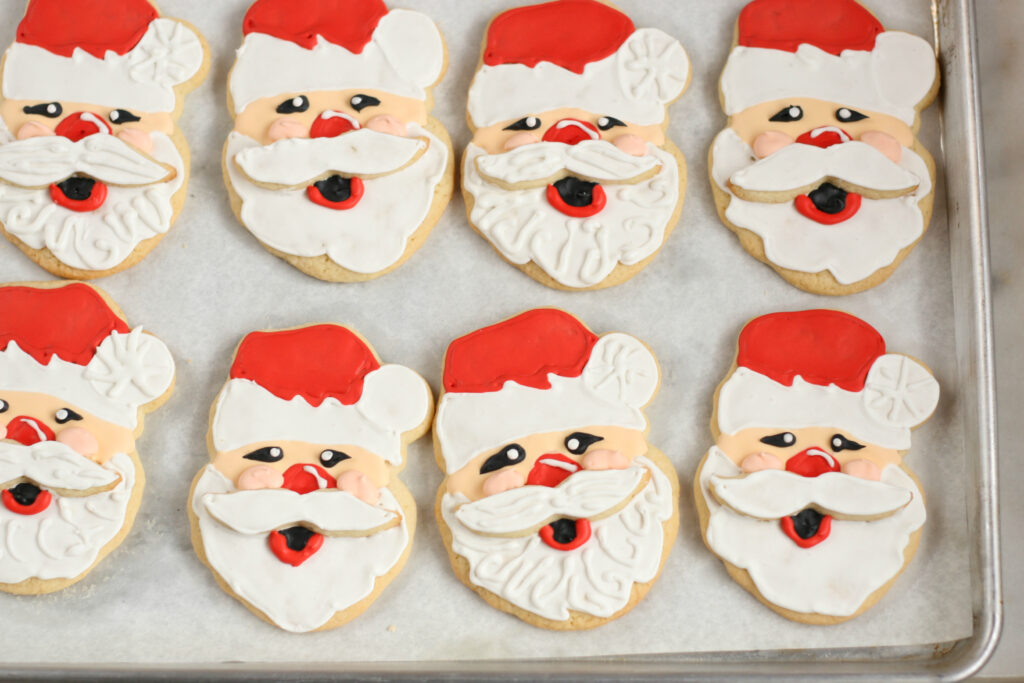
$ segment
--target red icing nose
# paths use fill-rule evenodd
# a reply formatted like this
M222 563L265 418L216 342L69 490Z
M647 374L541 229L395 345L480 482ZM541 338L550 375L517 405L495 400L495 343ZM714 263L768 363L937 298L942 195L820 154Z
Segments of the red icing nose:
M16 441L21 444L28 446L44 441L55 440L55 435L53 430L43 423L33 418L25 416L19 416L12 419L7 425L5 438Z
M310 131L310 138L316 138L335 137L360 128L359 124L354 120L341 113L332 111L325 111L316 120L313 124Z
M55 130L56 134L67 138L75 142L94 134L111 134L111 127L98 115L91 112L76 112L62 120Z
M566 456L558 453L550 453L542 456L536 461L528 476L526 484L554 487L582 468L580 465Z
M826 128L818 128L808 131L801 135L796 139L797 143L805 144L824 148L850 141L852 139L850 135L840 129L832 127Z
M598 129L591 123L571 118L566 118L559 121L548 129L542 138L546 142L558 142L570 145L574 145L587 140L595 140L601 138Z
M336 488L336 479L321 466L313 464L295 464L288 468L283 475L283 488L303 494L324 488Z
M811 447L788 459L785 465L785 470L806 477L816 477L829 472L840 472L840 467L835 458L819 448Z

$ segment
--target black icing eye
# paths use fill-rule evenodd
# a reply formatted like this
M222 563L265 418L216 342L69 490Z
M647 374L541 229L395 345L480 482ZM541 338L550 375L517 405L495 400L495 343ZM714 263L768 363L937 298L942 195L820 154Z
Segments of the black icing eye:
M328 449L321 452L320 456L319 456L321 464L325 467L329 468L341 462L350 458L350 456L340 451L332 450Z
M0 414L1 414L5 412L10 408L9 403L2 399L0 399Z
M24 106L23 113L30 115L40 115L49 118L57 118L61 116L63 112L62 105L58 102L52 102L29 106Z
M596 435L580 432L575 432L566 437L564 443L567 450L574 455L581 455L593 444L604 439Z
M620 120L616 118L608 116L604 116L598 119L597 126L600 130L605 131L618 126L626 127L626 124Z
M768 119L773 122L792 122L801 120L803 117L803 111L801 107L796 105L790 105L785 107Z
M123 109L116 109L109 114L109 120L115 124L123 124L141 121L139 116L135 115L128 111Z
M281 448L274 446L269 446L251 452L242 457L246 459L270 463L280 461L284 454Z
M286 114L301 113L307 111L310 105L308 98L304 95L300 95L287 100L278 105L276 111L280 114Z
M521 131L529 131L538 129L541 125L541 121L540 118L533 116L527 116L505 127L504 130Z
M837 453L844 450L848 450L855 451L863 449L864 445L854 441L850 440L839 434L835 434L831 437L830 444L832 450Z
M861 121L869 117L855 110L844 107L836 110L835 117L838 121L845 123Z
M760 442L768 445L782 448L786 448L795 445L796 441L795 435L789 432L784 432L760 438Z
M379 99L365 94L360 94L353 96L350 100L350 104L356 112L360 112L366 108L380 105L381 103Z
M83 419L81 415L71 409L65 408L58 409L55 414L55 421L59 424L64 424L71 421L79 421Z
M484 474L495 471L504 467L522 462L526 458L526 453L524 448L517 444L513 443L505 447L497 453L489 457L483 464L480 469L480 474Z

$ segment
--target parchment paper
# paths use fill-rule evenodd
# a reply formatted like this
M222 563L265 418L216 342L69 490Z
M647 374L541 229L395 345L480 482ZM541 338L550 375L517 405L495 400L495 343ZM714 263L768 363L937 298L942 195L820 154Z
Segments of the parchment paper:
M683 41L695 72L688 92L672 107L670 135L686 153L690 180L680 225L651 265L626 285L595 293L559 293L543 287L504 262L467 224L459 193L426 244L401 270L367 284L333 285L313 280L267 253L232 216L221 177L221 147L230 127L224 88L249 0L162 0L165 14L189 19L205 33L215 52L210 77L188 100L182 126L192 145L192 177L185 211L164 241L142 264L99 283L122 305L132 325L142 324L166 341L178 359L177 391L150 420L138 445L148 483L138 519L126 542L79 584L58 594L40 597L0 596L0 662L98 663L277 662L555 657L618 654L924 644L958 639L971 634L961 403L955 377L952 290L937 115L934 105L924 116L922 139L940 163L935 215L924 240L887 283L861 295L833 299L801 293L748 255L715 215L707 178L706 149L725 120L717 101L717 83L742 1L620 0L638 26L658 26ZM221 591L192 551L185 509L190 479L209 461L204 441L208 410L226 376L232 349L247 331L325 321L352 324L370 339L383 359L412 366L438 389L443 351L453 337L538 305L572 310L597 332L626 331L646 340L661 360L661 391L650 408L651 438L674 462L682 482L681 531L659 582L636 610L592 632L551 634L491 608L454 577L431 510L441 474L434 463L429 436L411 447L403 478L420 504L415 546L405 570L363 616L336 631L292 636L262 622ZM883 333L891 349L922 358L934 371L944 391L937 414L915 436L908 463L923 483L929 514L918 555L885 598L865 615L841 626L811 627L789 622L763 606L728 577L721 563L702 544L690 487L697 464L710 443L711 393L731 364L736 336L747 319L772 310L835 306L867 319ZM491 16L517 1L395 0L394 5L422 9L438 22L447 38L451 69L435 93L436 113L451 132L459 154L469 138L463 110L484 27ZM869 1L887 27L932 36L927 0L899 2ZM6 281L51 279L10 244L0 239L0 279ZM21 0L6 0L0 9L0 42L9 44L22 13Z

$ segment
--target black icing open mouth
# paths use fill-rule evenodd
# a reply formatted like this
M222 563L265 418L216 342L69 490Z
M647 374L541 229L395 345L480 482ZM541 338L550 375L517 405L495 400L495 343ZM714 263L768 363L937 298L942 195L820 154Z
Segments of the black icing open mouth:
M590 539L592 532L590 521L586 519L577 519L561 518L539 529L539 534L543 542L556 550L567 551L581 547Z
M11 488L3 490L0 494L0 499L6 508L15 513L25 515L34 515L43 511L51 504L52 497L49 491L43 490L31 483L23 482Z
M89 212L100 208L106 200L108 193L108 188L103 182L90 178L78 176L72 176L59 183L51 184L49 189L51 200L56 204L71 211L82 212Z
M860 210L862 198L860 194L847 192L831 183L825 182L810 193L796 197L794 204L798 212L804 216L821 224L828 225L835 225L851 218Z
M571 217L584 218L594 216L605 208L607 201L606 193L600 184L589 182L573 176L569 176L547 186L546 198L550 205L560 212Z
M355 207L363 197L365 190L364 180L355 177L349 178L338 175L333 175L325 179L315 183L307 188L307 197L314 203L324 207L336 210L346 210Z
M801 548L810 548L825 540L830 535L832 517L821 513L811 508L807 508L794 515L782 518L780 522L783 532Z
M298 567L313 555L323 546L324 536L302 526L294 526L287 528L270 532L268 540L271 550L280 561Z

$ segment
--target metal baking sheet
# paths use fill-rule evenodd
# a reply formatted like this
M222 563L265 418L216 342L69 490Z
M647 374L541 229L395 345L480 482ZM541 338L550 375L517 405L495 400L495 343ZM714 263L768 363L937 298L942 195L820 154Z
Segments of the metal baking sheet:
M180 364L175 397L151 419L139 446L149 482L138 520L126 542L81 583L63 593L37 598L0 596L0 667L6 674L63 677L71 671L96 675L223 674L244 677L389 675L399 677L497 675L531 680L539 674L618 678L625 676L839 674L963 677L979 667L995 644L1000 623L988 270L977 108L972 0L867 2L887 26L937 37L945 79L940 104L925 111L921 137L940 165L935 215L928 236L886 284L862 294L835 300L800 293L748 256L715 216L706 176L706 147L724 123L715 92L741 1L620 0L638 26L658 26L682 40L695 67L691 88L671 110L671 135L688 157L690 180L681 225L652 265L626 285L594 294L551 292L507 265L466 225L463 204L457 196L425 247L404 267L379 281L356 285L331 285L311 280L266 253L231 216L220 175L220 147L230 127L223 95L248 0L162 0L163 12L190 20L203 31L216 51L209 80L190 98L181 124L192 145L193 173L187 206L169 236L141 265L99 283L122 305L133 324L143 323L169 343ZM653 441L673 459L683 483L681 532L662 578L645 601L626 617L595 631L569 635L539 631L488 607L453 577L432 518L433 493L441 479L426 438L408 450L410 463L402 475L419 502L420 523L409 565L366 615L334 632L296 636L265 625L220 591L191 551L185 509L189 481L207 459L204 437L209 406L226 375L231 349L248 330L331 320L355 325L385 358L415 367L437 388L443 351L450 338L529 307L556 305L577 314L596 331L623 330L648 340L662 363L664 383L649 413ZM924 482L930 515L919 554L880 605L841 627L813 628L784 621L736 586L701 542L688 484L710 440L711 393L730 364L736 335L746 319L769 310L834 305L863 317L882 330L891 348L926 359L945 391L939 413L917 433L908 463ZM451 0L397 0L391 4L422 9L437 20L449 41L450 70L435 94L437 115L450 129L458 151L468 142L463 105L488 17L521 1L509 0L470 3ZM0 280L49 279L5 241L0 246ZM9 44L22 10L21 0L9 0L0 9L0 43Z

